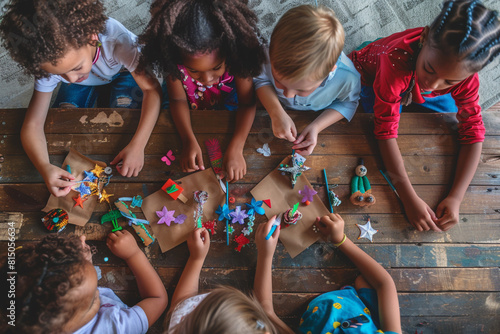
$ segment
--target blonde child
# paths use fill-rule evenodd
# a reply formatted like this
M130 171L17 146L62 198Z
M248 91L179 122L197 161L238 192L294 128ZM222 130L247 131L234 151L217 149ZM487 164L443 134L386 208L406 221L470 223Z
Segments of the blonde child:
M135 276L142 300L129 309L110 289L97 286L98 280L96 271L92 263L92 255L89 247L85 242L85 237L52 235L47 236L35 245L25 246L16 253L16 282L15 297L16 317L15 326L7 326L6 333L78 333L145 333L164 311L168 303L168 296L161 280L142 251L138 247L134 238L128 231L119 231L109 234L106 243L110 250L117 256L125 261ZM10 270L5 264L1 271L4 278ZM3 304L8 302L8 298L2 298Z
M277 137L294 143L293 149L303 155L311 154L316 145L319 132L334 123L344 118L351 120L357 107L360 89L360 77L352 63L342 51L344 44L344 29L332 10L324 6L316 7L307 4L291 9L282 16L272 33L269 49L269 60L263 67L262 73L254 79L257 96L271 117L273 133ZM297 136L297 129L291 118L284 109L324 111Z
M130 142L113 160L110 164L118 164L118 171L125 177L137 176L144 164L144 149L158 117L161 100L161 90L156 77L136 70L139 57L139 47L136 41L137 37L117 21L104 15L104 9L100 0L59 0L49 1L31 0L27 1L15 0L10 2L0 24L0 34L4 40L4 45L12 57L24 69L26 73L35 77L35 88L27 110L21 133L21 139L26 153L44 179L50 192L56 196L65 196L71 189L73 177L66 171L52 164L49 159L44 128L53 90L62 81L54 107L93 107L97 98L97 88L108 83L111 87L111 96L110 107L122 107L139 108L142 100L142 113L136 133Z
M252 77L258 74L265 57L261 40L258 34L256 15L247 7L247 0L157 0L152 5L152 18L144 34L140 37L141 43L145 44L141 64L152 64L166 79L164 101L168 100L171 114L183 143L181 165L184 172L190 172L204 169L202 151L191 126L190 109L220 109L237 110L234 134L224 155L223 167L226 172L229 181L240 180L246 173L246 164L243 154L243 148L254 119L256 111Z
M363 87L360 101L366 111L375 113L375 133L385 165L403 203L409 221L418 231L447 231L458 223L460 204L477 168L485 135L478 95L479 81L477 72L493 60L500 52L500 23L497 12L488 9L477 1L465 0L445 1L441 12L430 26L411 29L397 33L370 43L361 49L353 52L349 55L361 75ZM401 105L411 103L412 101L432 110L442 112L457 112L459 141L461 145L453 184L446 198L433 210L414 190L405 169L403 159L396 140L397 136Z

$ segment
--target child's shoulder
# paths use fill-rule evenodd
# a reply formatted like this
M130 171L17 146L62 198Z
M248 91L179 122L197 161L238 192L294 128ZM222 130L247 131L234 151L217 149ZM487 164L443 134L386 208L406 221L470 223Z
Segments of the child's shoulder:
M359 81L360 77L360 74L356 69L352 61L346 56L344 52L342 52L336 64L337 66L336 72L337 71L342 72L342 75L349 77L352 79L357 80Z
M135 41L137 36L129 30L120 22L113 18L109 17L108 18L105 24L105 28L101 34L99 34L102 39L103 38L106 40L115 40L125 36L129 37Z

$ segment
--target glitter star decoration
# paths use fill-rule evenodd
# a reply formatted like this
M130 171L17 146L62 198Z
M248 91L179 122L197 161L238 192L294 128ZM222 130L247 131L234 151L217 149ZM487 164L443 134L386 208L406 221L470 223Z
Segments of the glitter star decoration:
M360 235L358 238L358 239L363 238L370 240L372 242L373 235L377 233L379 231L374 229L373 229L371 225L370 219L368 219L367 223L364 225L356 224L360 230Z
M98 178L91 172L85 171L84 172L85 176L84 181L87 181L92 182Z
M317 194L317 192L313 189L306 185L304 185L304 189L303 190L299 190L299 194L303 195L302 202L303 203L307 202L305 201L313 202L313 196Z
M219 206L215 212L219 215L218 220L218 221L222 221L224 219L231 219L230 215L231 211L229 209L227 204L224 204L221 208L220 204Z
M104 201L108 201L106 202L110 203L109 197L113 196L115 194L109 194L104 190L102 190L101 194L99 196L99 202L102 203Z
M236 206L235 210L234 211L230 213L230 215L232 218L232 222L233 224L237 222L240 224L245 224L244 219L248 217L248 214L246 214L246 210L241 210L241 206Z
M298 177L302 174L302 172L309 170L310 168L304 165L304 163L306 160L304 157L297 153L295 153L292 157L292 166L285 165L281 165L278 169L279 170L286 173L290 173L291 183L292 183L292 187L293 189L295 185Z
M96 164L94 168L94 169L90 172L94 174L98 177L100 177L103 172L104 172L104 168L97 164Z
M247 214L250 216L255 214L256 213L261 215L265 214L265 212L264 208L262 208L263 201L256 201L253 197L250 204L246 203L246 205L248 209Z
M86 182L81 182L79 186L76 188L75 189L78 193L79 191L82 196L89 195L91 194L91 190L89 186L84 183Z
M168 226L170 226L171 222L176 220L175 219L174 216L175 210L172 210L170 211L164 206L161 211L156 211L158 218L160 218L157 224L165 224Z

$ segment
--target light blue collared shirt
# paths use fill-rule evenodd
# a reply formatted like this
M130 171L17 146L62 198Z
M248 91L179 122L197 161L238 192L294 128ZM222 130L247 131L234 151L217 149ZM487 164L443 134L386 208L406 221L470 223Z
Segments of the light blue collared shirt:
M329 73L328 77L324 80L318 88L309 95L304 97L296 95L292 98L285 97L282 89L277 88L273 77L269 60L264 64L261 74L253 79L256 90L264 86L273 86L281 103L285 109L300 110L309 110L318 111L326 109L332 109L336 110L341 114L350 122L357 108L361 88L360 75L349 58L342 52L336 64L337 66L335 70Z

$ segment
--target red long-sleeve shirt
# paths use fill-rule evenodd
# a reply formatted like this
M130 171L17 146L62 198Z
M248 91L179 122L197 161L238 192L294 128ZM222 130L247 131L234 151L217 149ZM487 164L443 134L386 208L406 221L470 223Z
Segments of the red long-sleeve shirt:
M419 39L424 28L413 28L375 41L358 51L353 51L349 56L357 70L361 73L361 83L366 86L373 86L375 97L374 109L375 117L375 135L377 139L384 139L397 138L400 113L401 94L409 88L411 81L415 76L415 66ZM478 103L479 99L478 91L479 87L479 80L477 73L459 83L446 89L434 91L424 96L429 97L434 97L450 93L458 107L457 118L459 122L458 129L460 143L467 144L484 141L485 129L481 114L481 108ZM423 103L424 99L421 94L416 78L412 92L413 101L417 103Z

